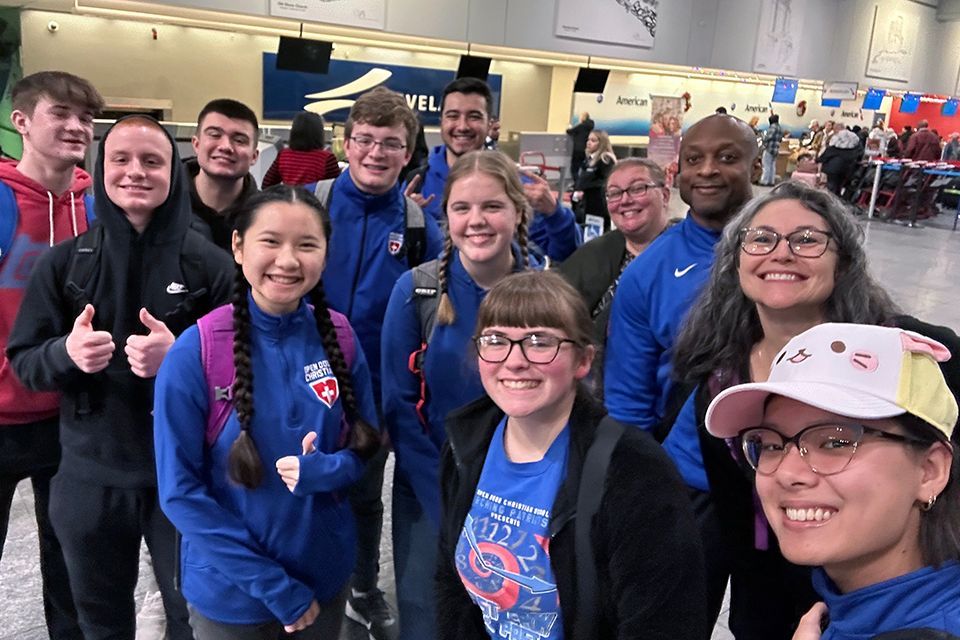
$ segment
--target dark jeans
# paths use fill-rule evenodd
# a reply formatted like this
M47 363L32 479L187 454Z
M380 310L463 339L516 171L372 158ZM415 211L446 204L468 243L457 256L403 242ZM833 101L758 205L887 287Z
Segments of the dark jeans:
M349 586L340 595L331 602L320 605L320 612L312 625L291 635L284 632L282 623L277 622L249 625L237 625L218 622L207 618L193 607L189 606L189 619L197 640L278 640L282 639L303 640L335 640L339 637L346 597Z
M40 567L44 612L49 635L54 640L83 640L70 588L62 550L49 518L50 481L57 470L60 454L58 417L34 423L0 426L0 520L0 554L1 558L8 528L12 502L18 482L30 477L33 490L40 551Z
M376 588L378 582L381 532L383 524L383 512L382 491L384 476L384 468L389 451L387 447L382 447L378 453L368 461L364 474L358 483L351 488L349 495L357 529L357 558L351 583L354 589L365 592Z
M160 510L156 488L126 489L91 485L60 473L51 482L51 513L53 525L62 544L80 624L86 640L134 640L136 628L136 608L134 592L138 577L141 538L145 539L153 560L153 567L165 608L168 639L173 640L193 640L186 605L175 585L175 573L177 536L174 527Z
M571 170L572 186L576 185L576 182L580 171L586 157L585 151L573 151L571 158Z
M434 584L439 540L438 526L425 514L412 488L400 472L395 471L393 487L393 537L397 596L400 624L400 640L420 640L436 637L436 600Z

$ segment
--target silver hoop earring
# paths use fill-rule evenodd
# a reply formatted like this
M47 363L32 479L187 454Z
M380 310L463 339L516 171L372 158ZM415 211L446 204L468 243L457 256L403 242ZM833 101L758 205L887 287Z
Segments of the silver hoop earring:
M929 499L924 503L922 503L920 507L921 511L925 512L929 512L933 507L937 500L937 495L931 495Z

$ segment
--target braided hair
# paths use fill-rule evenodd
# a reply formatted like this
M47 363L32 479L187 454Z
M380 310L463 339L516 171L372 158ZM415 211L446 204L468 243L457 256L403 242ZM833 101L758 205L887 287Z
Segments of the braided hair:
M228 462L228 472L231 479L241 485L250 489L256 488L263 480L263 466L251 433L253 414L253 371L251 359L251 335L248 296L250 285L238 263L235 273L232 302L234 330L233 353L236 376L233 388L233 401L240 427L240 434L231 446ZM322 285L319 281L310 294L317 328L340 388L345 417L351 429L348 447L365 459L374 454L379 446L379 437L374 428L360 418L349 369L343 356L323 293ZM329 216L322 204L315 196L302 189L285 185L278 185L252 196L238 211L234 218L234 244L239 246L261 208L272 203L303 203L316 211L321 220L325 239L329 241L331 230Z
M501 183L505 193L514 206L518 216L516 236L520 251L520 267L522 271L529 267L528 235L528 226L532 211L523 188L516 165L509 157L498 151L481 150L468 153L458 158L450 170L443 194L442 207L446 211L453 185L459 180L478 173L492 177ZM439 283L440 297L436 318L439 325L450 325L455 322L456 313L448 292L449 267L453 255L454 245L448 228L445 235L443 250L439 259Z

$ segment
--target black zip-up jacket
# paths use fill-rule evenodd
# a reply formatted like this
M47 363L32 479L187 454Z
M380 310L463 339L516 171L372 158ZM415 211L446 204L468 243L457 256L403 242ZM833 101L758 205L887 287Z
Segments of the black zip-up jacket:
M597 564L598 614L589 640L700 640L709 637L702 549L690 502L680 477L665 453L647 433L628 426L613 452L599 512L593 526L592 540ZM449 414L446 425L448 440L442 451L440 473L443 503L437 573L438 638L445 640L488 640L480 609L472 602L456 570L454 550L471 506L492 436L503 414L487 396ZM574 536L577 496L584 458L606 411L580 389L569 420L570 446L566 475L553 505L549 527L551 564L558 589L565 639L576 640L573 632L577 616Z
M198 231L207 239L227 251L231 251L233 218L238 210L248 199L259 191L254 178L248 173L243 179L243 186L240 196L225 210L218 212L204 203L196 190L195 179L201 170L197 158L188 158L181 163L188 183L190 202L193 214L190 226Z
M142 234L137 234L121 209L108 198L104 186L104 144L102 140L94 180L96 217L103 228L98 262L81 294L68 293L66 281L79 239L73 239L59 244L39 257L6 349L13 368L25 386L34 390L61 390L61 474L92 484L124 488L156 487L152 424L154 379L142 379L132 373L124 349L128 336L149 333L139 320L139 309L144 307L176 336L204 314L229 300L234 270L230 256L197 235L187 243L191 213L187 191L173 139L170 192ZM106 369L94 374L83 373L68 356L65 342L86 302L94 306L93 328L111 332L116 348Z

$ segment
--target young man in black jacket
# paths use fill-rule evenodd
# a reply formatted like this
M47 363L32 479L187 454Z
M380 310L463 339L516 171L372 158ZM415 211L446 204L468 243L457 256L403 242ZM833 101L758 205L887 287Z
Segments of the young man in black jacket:
M192 639L185 603L174 586L176 534L158 506L151 416L154 375L175 337L203 314L228 300L233 269L230 258L190 229L190 205L174 141L156 121L140 115L120 120L101 141L94 181L97 226L73 240L59 244L39 258L7 347L14 370L28 389L61 391L61 465L51 484L50 516L61 543L82 631L87 640L135 637L135 591L141 537L146 538L166 610L168 638Z

